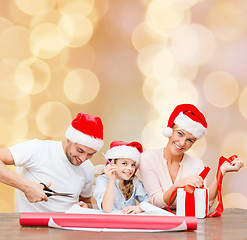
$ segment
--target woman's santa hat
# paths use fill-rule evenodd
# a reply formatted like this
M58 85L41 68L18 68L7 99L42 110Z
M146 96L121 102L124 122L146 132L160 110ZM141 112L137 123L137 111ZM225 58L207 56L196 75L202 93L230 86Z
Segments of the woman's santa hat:
M110 149L107 151L105 155L107 159L108 159L128 158L136 162L136 166L140 165L139 164L140 156L143 151L143 149L142 145L138 142L131 142L129 143L121 141L113 141L110 145Z
M199 139L203 137L206 133L207 129L207 124L206 120L204 116L198 109L198 108L191 104L181 104L176 107L171 114L169 119L168 121L168 125L163 130L163 135L167 137L171 137L173 132L172 126L175 124L180 128L192 134L195 138Z
M65 135L65 137L69 140L74 143L78 143L85 146L93 149L97 151L99 151L102 147L104 143L103 140L103 125L100 117L99 117L92 115L82 113L78 113L77 117L73 120L71 124L67 129Z

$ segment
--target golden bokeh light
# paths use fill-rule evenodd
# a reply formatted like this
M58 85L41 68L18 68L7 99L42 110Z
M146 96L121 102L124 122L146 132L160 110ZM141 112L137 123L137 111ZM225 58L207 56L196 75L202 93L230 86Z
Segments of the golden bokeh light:
M218 1L212 8L208 16L208 21L211 28L216 38L217 38L222 41L226 42L230 42L238 38L243 32L245 28L246 20L244 14L244 13L240 7L235 2L231 1Z
M30 47L34 55L41 58L47 59L52 58L58 55L64 47L64 44L60 36L59 37L57 26L54 24L48 23L44 23L37 26L32 30L29 41Z
M26 116L30 110L30 104L31 106L30 97L28 96L24 96L24 97L15 101L16 100L7 100L3 98L0 97L0 103L1 101L0 108L0 120L5 121L10 121L10 120L14 121L18 121Z
M156 56L153 63L153 69L154 75L157 79L161 79L169 75L175 65L173 56L171 52L168 48L163 48Z
M21 91L16 84L16 76L15 74L19 64L19 62L14 60L6 60L0 62L0 75L5 77L1 78L0 85L0 89L1 89L0 93L0 97L10 101L18 100L23 98L27 95Z
M147 9L146 18L147 21L153 29L159 33L163 33L163 32L172 28L178 27L182 22L184 17L184 9L181 8L169 3L169 2L166 1L155 0L151 1Z
M180 62L176 62L176 64L174 64L173 69L171 73L175 78L183 78L187 80L188 81L193 81L196 77L198 73L198 66L187 65Z
M35 16L31 19L29 26L32 29L37 26L44 23L44 22L49 23L56 25L58 24L62 16L61 12L55 9L52 9L52 10L46 13L46 14Z
M239 93L239 89L237 81L232 75L226 72L221 71L217 71L208 75L206 79L205 80L203 88L205 97L206 97L208 102L217 107L225 107L229 106L234 103L234 102L237 98Z
M189 154L190 154L197 158L202 159L204 155L207 151L207 141L206 137L204 137L198 140L194 143L192 148L189 150Z
M157 86L156 87L154 91L153 98L153 104L156 109L160 112L161 116L163 116L164 109L166 109L166 106L172 102L175 106L182 103L196 103L198 99L198 95L197 90L194 85L190 82L186 81L181 81L180 85L179 83L172 78L170 78L169 81L164 82Z
M205 27L201 25L195 24L191 24L185 26L178 29L174 35L171 42L171 48L176 59L188 65L200 65L208 61L213 55L215 51L215 42L213 34Z
M143 94L145 98L148 102L152 104L153 102L153 96L155 88L159 83L160 85L160 83L157 79L153 78L146 78L143 84L142 90L143 92Z
M165 147L166 143L168 142L168 138L167 138L162 135L162 131L163 129L166 125L163 120L157 119L159 120L154 120L146 124L146 125L143 129L142 133L141 134L141 140L146 150L151 149L161 148Z
M59 35L63 41L65 45L69 46L70 47L80 47L86 44L90 39L93 33L93 27L92 23L88 20L88 18L81 14L75 13L67 15L66 15L62 17L58 25L58 29ZM83 31L80 30L83 29Z
M27 59L19 64L16 71L16 83L19 88L24 92L28 94L36 94L41 92L48 86L50 79L50 70L48 65L43 61L39 59Z
M200 2L202 0L169 0L166 2L172 4L178 8L186 9L189 8L193 7L196 3Z
M7 146L11 143L17 139L24 139L27 134L28 128L28 124L26 119L25 118L17 121L12 122L8 121L4 121L0 120L0 132L1 130L0 139L0 144Z
M139 51L145 47L152 44L159 43L163 45L164 46L166 46L168 42L168 36L164 35L166 34L164 32L163 35L161 35L157 33L152 31L152 30L147 22L144 22L136 26L132 34L132 43L136 50Z
M245 87L241 92L238 103L240 113L241 113L243 117L247 119L247 87Z
M75 69L83 67L83 68L92 69L95 63L96 55L95 50L88 44L87 44L82 47L78 48L65 48L61 53L61 66L68 71L72 70L70 69Z
M247 209L247 197L240 193L236 192L232 193L230 193L223 196L224 202L224 207L227 208L234 208L236 207L236 203L238 203L238 208Z
M38 111L36 116L36 120L38 128L43 134L49 137L55 138L64 136L65 132L67 128L71 123L72 118L70 110L63 104L60 102L46 102L48 103L43 104Z
M109 9L109 0L94 0L94 7L92 12L87 16L95 27L96 27L99 22L107 13Z
M11 27L13 24L7 19L3 17L0 17L0 35L2 31L7 28Z
M94 99L97 95L98 94L100 85L99 86L99 81L95 74L94 74L90 71L86 69L78 69L71 71L67 76L64 81L64 91L67 98L71 101L75 103L82 104L88 103Z
M144 75L145 75L149 77L153 77L155 76L153 66L153 64L157 55L161 50L162 52L163 46L160 44L151 44L153 45L148 45L148 46L141 50L138 56L138 66Z
M32 57L33 55L30 49L30 47L28 43L28 40L30 36L30 31L23 27L17 26L11 26L9 27L4 29L0 35L0 59L13 59L24 60L24 59Z
M94 6L95 0L69 0L71 1L63 0L58 0L58 6L63 15L67 15L73 13L78 13L82 14L86 16L90 14L94 8Z
M15 0L16 5L25 13L29 15L40 15L44 14L53 8L56 4L57 0L34 0L36 1L30 0Z
M235 154L239 156L243 159L246 159L247 157L247 150L246 146L247 138L247 131L243 129L242 130L231 132L228 133L227 131L225 132L224 139L225 140L221 141L221 152L224 153L225 156L231 156Z

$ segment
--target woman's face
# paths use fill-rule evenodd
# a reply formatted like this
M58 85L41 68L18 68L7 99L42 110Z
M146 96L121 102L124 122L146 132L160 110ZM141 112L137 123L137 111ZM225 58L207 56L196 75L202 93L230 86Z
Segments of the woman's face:
M133 159L123 158L121 158L116 160L116 164L118 168L118 170L116 172L116 177L120 180L129 180L131 177L135 172L136 166L135 161L131 160Z
M182 154L191 148L191 147L197 139L191 134L188 132L182 129L177 128L173 128L173 133L171 137L169 139L168 145L170 149L170 150L174 155L178 155Z

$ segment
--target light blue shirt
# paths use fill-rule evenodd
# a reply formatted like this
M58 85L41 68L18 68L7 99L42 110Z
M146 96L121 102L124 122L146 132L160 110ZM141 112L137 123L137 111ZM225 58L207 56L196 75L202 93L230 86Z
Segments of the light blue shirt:
M133 192L131 197L130 197L127 201L119 188L119 180L116 179L115 183L114 192L114 202L112 211L113 210L121 210L127 206L135 206L136 204L136 200L140 203L144 201L149 202L150 201L141 181L136 177L134 177L133 182L134 187L133 188ZM98 209L102 210L103 212L102 206L102 202L108 183L108 177L104 174L102 175L101 175L96 178L96 182L95 189L93 195L96 201Z

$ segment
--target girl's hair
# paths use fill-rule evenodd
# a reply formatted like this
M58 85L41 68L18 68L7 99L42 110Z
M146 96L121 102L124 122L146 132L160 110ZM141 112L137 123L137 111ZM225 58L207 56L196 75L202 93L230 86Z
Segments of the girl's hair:
M120 189L122 192L126 200L127 200L132 196L134 184L133 185L133 180L135 176L135 172L130 178L131 179L126 180L125 179L123 183L124 185L122 189ZM116 161L119 159L114 159L114 164L116 164ZM109 159L110 162L113 159ZM109 162L105 163L108 164L108 163Z

